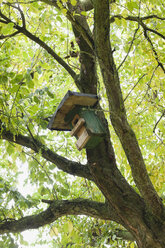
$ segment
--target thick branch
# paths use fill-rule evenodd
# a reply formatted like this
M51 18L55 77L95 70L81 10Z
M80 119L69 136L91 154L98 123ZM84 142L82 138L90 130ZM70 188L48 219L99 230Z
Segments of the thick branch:
M52 151L47 147L45 146L39 141L33 138L33 139L30 137L21 135L21 134L14 135L9 131L5 131L4 129L1 133L1 138L20 145L30 148L36 152L41 152L43 158L44 158L48 161L52 162L53 163L61 170L72 175L77 176L83 177L87 179L92 180L92 177L88 168L88 166L83 165L79 163L72 161L69 160L59 155Z
M50 48L47 44L37 37L28 31L27 29L23 28L17 26L16 28L22 33L30 39L34 41L34 42L38 44L48 52L60 65L62 65L65 70L71 75L74 80L75 80L77 76L75 72L72 69L63 59L54 52L52 48Z
M105 203L101 203L85 199L76 199L74 200L59 200L53 201L47 209L39 214L24 217L18 220L7 221L3 222L0 223L0 234L12 232L13 233L21 232L25 230L31 229L35 229L45 225L53 222L59 218L63 216L70 215L85 215L90 216L96 218L101 218L101 219L117 221L118 223L118 219L111 208L111 212Z
M78 20L77 22L77 18L75 18L70 10L64 6L64 7L66 11L66 17L71 23L78 32L82 35L84 39L90 47L91 48L93 49L94 47L94 43L92 38L88 33L87 31L86 33L86 28L85 30L83 26ZM85 10L87 9L84 9L88 7L92 5L88 3L91 1L78 1L79 7L81 10ZM39 1L44 2L59 9L60 9L58 5L56 0L55 1L45 0L41 0ZM68 1L69 6L70 5L70 1Z
M80 5L79 7L78 5L76 9L70 4L68 4L69 12L71 17L71 13L75 11L74 22L72 22L72 26L76 41L79 47L80 51L79 62L80 60L80 74L76 82L77 87L78 87L81 92L93 94L97 94L97 85L96 66L96 62L95 53L92 48L93 46L93 38L92 33L88 24L85 16L81 15L81 11L83 10ZM81 22L81 29L79 28L80 24Z
M67 11L66 17L68 18L68 19L72 24L77 31L80 32L80 33L83 37L84 39L87 43L91 49L94 49L94 42L92 38L86 31L86 29L84 29L84 28L73 16L70 11Z
M110 114L112 124L120 140L132 170L132 174L135 182L142 196L150 209L155 215L159 215L159 218L163 213L163 205L152 184L148 175L138 142L134 133L128 122L124 105L124 102L121 90L118 72L117 72L113 57L111 46L109 42L109 8L108 1L104 0L101 3L101 7L99 0L94 0L95 28L95 40L97 53L106 89L109 102L110 110L111 116ZM105 44L103 46L99 44ZM104 15L102 14L104 10Z

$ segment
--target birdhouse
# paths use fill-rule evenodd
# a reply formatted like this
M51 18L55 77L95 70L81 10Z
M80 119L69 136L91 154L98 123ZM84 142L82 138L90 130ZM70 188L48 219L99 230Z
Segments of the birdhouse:
M105 134L105 130L103 125L101 121L97 115L95 107L98 103L99 99L97 95L80 93L68 91L67 93L57 108L48 125L49 130L70 131L71 136L75 136L77 140L76 145L79 151L80 149L85 148L91 149L95 147L100 143L103 138Z

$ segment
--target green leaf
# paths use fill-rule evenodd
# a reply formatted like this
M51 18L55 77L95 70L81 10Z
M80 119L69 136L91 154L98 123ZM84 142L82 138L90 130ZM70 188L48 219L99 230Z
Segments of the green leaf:
M17 93L20 88L20 85L16 85L16 84L8 90L10 91L8 92L13 93Z
M7 35L11 33L13 31L14 23L11 22L3 26L2 27L1 31L3 35Z
M68 231L70 234L73 230L73 224L70 220L68 223Z
M66 189L62 187L60 187L59 190L60 194L66 197L67 196L69 195L69 191Z
M86 11L81 11L81 15L86 16L87 16L87 15Z
M77 0L72 0L70 1L73 6L75 6L77 4Z
M38 66L37 65L36 70L38 73L39 74L43 73L42 72L41 68L42 67Z
M128 1L127 4L127 8L131 11L135 10L133 9L138 9L139 7L137 2L135 1Z
M34 96L34 100L38 105L40 102L40 101L38 97L36 96Z
M9 143L6 150L9 155L13 154L15 151L15 150L14 146Z
M59 16L56 17L57 21L58 21L62 23L63 21L61 17Z
M57 228L54 226L52 228L51 226L50 235L51 237L56 236L58 236L59 233Z
M71 221L67 221L69 222L65 222L63 227L65 232L70 234L73 230L73 225Z
M7 75L0 75L0 83L7 83L8 79Z
M115 23L119 26L121 26L121 20L119 18L115 18Z
M52 93L48 90L47 89L47 93L50 98L54 98L54 94Z
M11 84L17 84L21 82L24 76L21 74L16 75L11 81Z
M63 8L62 7L61 11L66 17L67 11L67 9Z

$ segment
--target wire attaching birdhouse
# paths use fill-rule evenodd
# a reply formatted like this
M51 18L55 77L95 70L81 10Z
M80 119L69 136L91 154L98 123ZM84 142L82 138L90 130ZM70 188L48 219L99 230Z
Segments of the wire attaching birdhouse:
M98 95L80 93L68 91L61 102L57 108L48 125L49 130L70 131L71 136L75 136L77 139L76 145L79 151L80 149L85 148L91 149L95 147L100 143L103 138L105 134L105 130L103 125L100 119L95 112L97 112L95 108L99 100Z

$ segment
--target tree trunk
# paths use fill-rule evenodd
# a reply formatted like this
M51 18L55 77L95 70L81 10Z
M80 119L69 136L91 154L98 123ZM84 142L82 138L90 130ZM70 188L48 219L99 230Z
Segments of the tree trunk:
M24 136L20 134L14 135L8 130L1 130L1 138L21 145L30 148L36 152L41 153L42 157L55 164L60 169L67 173L88 179L94 181L97 186L101 191L105 198L105 203L95 202L87 200L57 201L44 201L51 205L47 210L38 215L24 218L12 222L0 223L0 230L6 232L15 232L23 230L24 227L35 228L52 222L64 215L72 214L76 215L81 214L85 214L92 217L115 221L128 230L137 244L138 248L165 248L165 209L159 196L154 188L147 172L143 157L135 134L128 122L121 89L119 75L114 60L110 41L109 0L103 0L85 1L78 1L77 6L72 6L69 1L67 15L68 19L73 17L68 12L76 11L71 23L76 40L80 50L80 73L78 76L64 60L59 57L53 50L37 37L29 32L24 26L21 27L15 24L15 29L37 43L47 51L58 63L62 65L75 81L75 83L81 92L97 94L97 81L96 58L97 58L101 71L104 85L106 89L107 97L109 102L110 118L112 125L121 143L126 155L132 171L133 178L139 193L132 188L121 173L117 166L115 155L107 122L101 107L97 106L99 110L98 114L102 121L106 130L106 134L102 142L94 149L86 151L88 163L85 166L75 162L65 159L49 149L32 137ZM81 11L91 9L94 5L94 36L91 32L85 16L81 15ZM58 7L57 1L42 1L49 2L50 5ZM6 18L4 23L10 23L10 19ZM1 12L1 18L4 18Z

